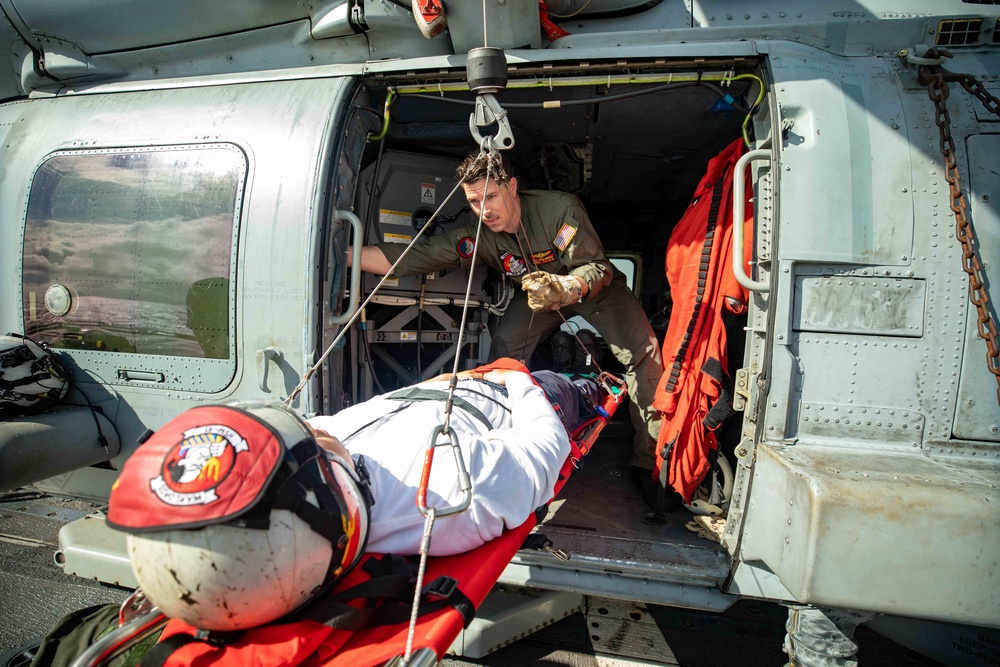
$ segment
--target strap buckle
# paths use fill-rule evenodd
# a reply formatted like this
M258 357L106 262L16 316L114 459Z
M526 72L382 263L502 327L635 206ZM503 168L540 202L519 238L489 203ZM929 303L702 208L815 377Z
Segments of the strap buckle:
M423 593L424 598L430 601L449 600L458 588L458 581L450 576L444 575L439 576L424 588Z
M371 480L369 472L366 466L366 462L363 455L358 455L355 461L355 469L359 477L359 482L358 487L369 507L375 506L375 501L371 487Z

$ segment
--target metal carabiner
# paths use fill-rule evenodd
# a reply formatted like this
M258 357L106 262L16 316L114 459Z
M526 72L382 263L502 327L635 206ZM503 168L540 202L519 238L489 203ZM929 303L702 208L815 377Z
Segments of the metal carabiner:
M477 95L474 112L470 115L469 126L471 134L482 150L506 150L514 147L514 139L507 116L507 111L500 106L493 94L487 93ZM485 128L496 124L498 129L497 134L483 136L478 128Z
M427 503L427 494L435 447L449 444L453 448L459 479L459 488L463 495L461 502L457 505L439 510L435 508L436 516L447 516L465 511L470 505L472 494L471 480L465 465L461 450L455 433L451 428L440 425L435 428L430 437L425 454L417 496L417 506L422 515L427 517L430 509ZM446 434L449 442L438 443L438 437Z
M605 391L610 399L619 404L626 393L626 385L624 380L608 372L602 372L598 377L597 382Z

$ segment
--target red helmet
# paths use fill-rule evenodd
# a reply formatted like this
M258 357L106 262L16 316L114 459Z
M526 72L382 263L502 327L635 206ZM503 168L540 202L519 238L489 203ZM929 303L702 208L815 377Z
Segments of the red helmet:
M195 407L175 418L141 445L125 464L109 500L108 524L129 533L127 543L133 569L142 590L161 611L200 629L226 631L256 627L290 614L326 591L358 561L367 543L370 504L366 483L349 462L324 453L301 418L280 404Z

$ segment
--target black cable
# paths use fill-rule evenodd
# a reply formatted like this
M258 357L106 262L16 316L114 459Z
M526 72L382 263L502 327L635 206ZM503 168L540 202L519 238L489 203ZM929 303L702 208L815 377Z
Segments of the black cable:
M423 306L426 284L426 274L422 274L421 279L421 283L420 298L418 303L417 320L416 360L416 375L418 382L422 380L422 336Z
M370 345L367 335L363 335L362 339L365 350L365 362L376 386L379 394L386 393L375 371L374 360L372 359Z
M87 403L87 406L90 410L96 426L98 434L98 442L106 452L110 455L110 451L107 438L104 433L97 415L98 412L104 413L99 407L95 406L87 394L77 386L73 385L72 388L78 391L84 398ZM67 403L66 405L75 405L80 407L84 407L77 404L71 404Z

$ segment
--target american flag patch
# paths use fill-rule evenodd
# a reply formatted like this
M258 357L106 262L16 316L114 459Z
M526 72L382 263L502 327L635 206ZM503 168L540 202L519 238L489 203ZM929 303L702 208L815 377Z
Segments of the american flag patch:
M566 223L560 229L553 241L553 244L562 251L564 251L574 237L578 229Z

